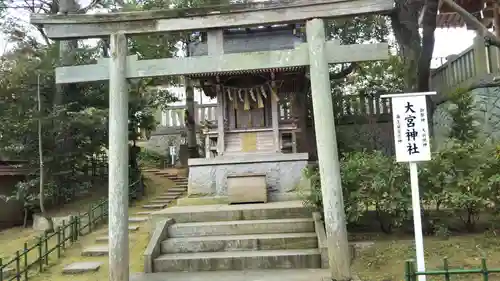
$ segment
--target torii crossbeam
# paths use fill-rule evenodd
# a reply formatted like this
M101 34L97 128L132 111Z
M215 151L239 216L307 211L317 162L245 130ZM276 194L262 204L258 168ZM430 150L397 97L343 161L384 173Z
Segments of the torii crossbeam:
M111 58L99 60L97 64L56 68L56 83L72 83L88 81L109 80L110 115L109 140L109 281L129 281L128 223L128 118L128 98L127 79L134 78L254 69L261 69L308 65L310 69L311 85L321 180L327 237L329 246L329 261L332 277L337 280L350 280L350 263L342 195L331 89L329 78L329 63L388 59L388 44L345 45L326 41L324 19L374 13L387 13L393 9L393 0L286 0L284 1L222 6L207 8L164 10L84 15L53 15L31 14L31 23L43 26L49 38L59 40L80 39L98 37L110 37ZM307 42L292 50L231 54L224 54L222 36L214 36L216 30L233 27L306 22ZM151 60L139 60L134 56L127 57L127 35L179 31L187 30L208 31L208 48L215 50L207 56L184 58L171 58Z

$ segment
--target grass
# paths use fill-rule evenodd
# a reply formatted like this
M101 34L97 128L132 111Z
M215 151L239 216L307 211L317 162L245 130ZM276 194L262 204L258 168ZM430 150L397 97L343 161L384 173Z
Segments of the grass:
M59 260L55 251L51 254L49 260L49 264L41 274L36 270L30 271L30 280L47 281L51 280L58 281L67 280L69 277L61 274L63 268L70 263L82 261L101 261L103 264L98 272L72 276L70 278L74 281L106 280L108 277L108 257L86 257L80 256L83 248L94 245L96 237L106 235L107 233L107 225L102 225L92 233L80 238L75 244L67 246L66 250L62 251L62 256ZM149 241L149 223L140 223L139 230L130 234L130 272L143 272L143 253ZM164 192L175 183L165 178L146 173L146 189L147 195L141 200L134 203L129 209L129 215L132 216L139 211L146 211L140 207L160 193ZM25 228L23 233L14 232L17 230L10 229L6 232L5 239L9 234L26 235L31 235L27 237L18 238L19 242L16 247L12 246L10 251L5 253L12 253L22 248L24 243L28 239L36 237L38 234ZM56 237L48 241L50 249L56 242ZM37 258L36 250L33 255L29 255L28 260L33 260Z
M16 251L23 249L24 243L28 242L28 247L37 241L34 240L39 237L44 232L34 230L29 224L27 228L19 227L14 227L0 231L0 258L4 258L4 262L8 259L13 257ZM106 189L98 186L93 193L78 200L63 205L58 208L54 208L47 211L49 215L54 217L61 216L66 216L70 214L74 214L80 212L86 212L91 204L94 203L105 196Z
M488 268L500 268L500 239L492 232L488 232L483 234L453 236L447 239L438 237L424 237L426 270L443 269L443 258L448 257L449 264L450 268L461 269L481 268L481 259L484 255L487 259ZM353 266L355 271L362 280L379 281L394 281L404 280L404 262L408 259L414 259L415 251L412 237L402 237L380 236L375 239L375 244L370 248L363 251L355 260ZM475 275L454 275L451 280L466 280L470 281L483 280L480 273ZM427 277L427 280L444 280L444 276L434 277ZM500 278L500 274L491 275L490 281Z

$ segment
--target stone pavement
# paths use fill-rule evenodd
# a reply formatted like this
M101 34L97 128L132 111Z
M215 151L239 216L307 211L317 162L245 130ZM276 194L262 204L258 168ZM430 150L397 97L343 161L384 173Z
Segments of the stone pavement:
M327 281L331 280L329 276L329 271L324 269L287 269L285 270L262 270L240 271L215 271L193 272L171 272L153 273L149 274L141 273L134 274L130 276L130 281Z

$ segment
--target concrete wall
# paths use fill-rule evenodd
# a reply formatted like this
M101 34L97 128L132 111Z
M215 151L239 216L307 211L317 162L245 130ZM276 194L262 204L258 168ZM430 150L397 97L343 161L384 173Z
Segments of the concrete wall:
M10 227L22 224L24 217L23 208L23 204L16 200L10 200L7 202L3 201L3 199L0 199L0 229L4 229ZM24 178L21 176L0 176L0 196L8 196L13 195L14 189L17 182Z
M490 87L488 88L480 88L472 90L472 92L475 98L476 106L475 112L480 133L480 137L490 140L496 141L500 140L500 87ZM445 102L436 109L433 119L433 125L435 137L433 144L436 149L442 148L449 135L452 121L448 111L453 105L449 102Z

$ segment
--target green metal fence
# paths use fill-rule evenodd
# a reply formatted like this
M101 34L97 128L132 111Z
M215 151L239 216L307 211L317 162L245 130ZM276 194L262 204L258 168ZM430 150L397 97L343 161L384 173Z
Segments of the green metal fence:
M453 280L451 276L462 275L481 275L483 281L488 281L492 273L500 273L500 269L492 269L487 267L487 263L485 258L482 258L480 268L466 269L456 269L450 268L447 258L443 258L443 269L436 270L432 270L420 272L418 271L414 260L410 260L406 261L405 266L405 281L416 281L418 278L418 276L436 276L443 277L442 281L443 280L448 281Z
M34 241L34 243L25 243L23 249L16 252L13 258L4 262L0 257L0 281L28 280L30 271L35 273L35 270L42 272L45 267L49 265L49 258L60 258L63 250L77 241L80 236L91 233L97 226L107 222L108 206L108 200L104 199L98 203L90 206L88 212L71 217L68 222L63 221L61 226L58 226L53 233L45 233ZM142 177L139 175L137 179L129 186L131 199L137 198L138 193L142 193L143 187Z

